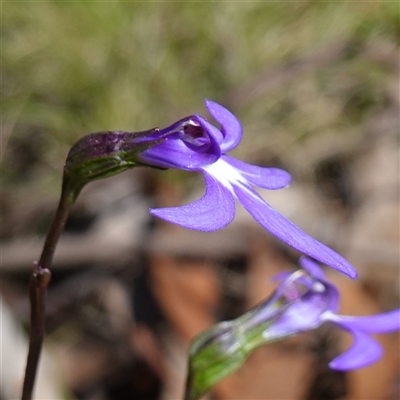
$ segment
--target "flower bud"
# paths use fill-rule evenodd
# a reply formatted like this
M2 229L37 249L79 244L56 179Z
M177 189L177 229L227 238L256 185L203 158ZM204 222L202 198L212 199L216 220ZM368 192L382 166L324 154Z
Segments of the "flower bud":
M155 128L147 131L139 132L109 131L93 133L86 135L73 145L69 152L64 168L64 178L63 189L75 192L74 197L77 195L84 185L94 180L100 179L115 175L125 170L138 165L144 165L138 156L143 152L163 142L164 138L158 135L159 130Z
M142 164L137 155L162 142L164 138L154 137L154 134L158 132L157 128L146 131L141 132L106 131L89 134L80 139L71 149L68 155L65 166L65 170L70 176L83 181L89 181L104 178L118 173L126 169Z

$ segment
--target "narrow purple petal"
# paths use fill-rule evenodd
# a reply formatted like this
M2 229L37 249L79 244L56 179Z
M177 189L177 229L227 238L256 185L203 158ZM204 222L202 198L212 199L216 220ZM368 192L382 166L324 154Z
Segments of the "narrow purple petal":
M140 154L141 161L148 164L166 168L176 168L186 170L190 170L198 168L205 165L211 164L218 160L220 156L219 146L209 145L213 147L206 152L200 152L197 150L187 146L184 141L174 138L167 138L162 143L149 149Z
M328 364L332 369L341 370L348 370L360 368L376 362L382 355L382 349L378 342L362 331L346 329L354 336L354 341L350 349L337 357Z
M195 117L200 125L206 130L209 135L212 139L214 141L220 146L224 138L222 132L204 118L201 116L196 114Z
M233 219L235 215L235 203L232 194L213 177L203 170L206 186L206 192L204 196L198 200L190 204L179 207L164 208L156 209L150 209L150 213L154 216L161 218L167 221L181 226L186 228L203 231L214 231L222 228L229 224Z
M277 304L281 311L279 317L264 331L263 336L268 339L276 339L289 336L297 333L317 328L326 321L321 317L330 312L332 308L335 308L338 300L336 288L318 281L308 275L306 271L298 270L283 282L279 287L272 298ZM269 308L264 308L255 316L254 320L257 321L264 317Z
M353 329L359 329L365 332L370 333L385 333L400 330L400 309L399 309L385 313L369 316L342 316L340 315L332 317L331 320L345 327Z
M221 145L221 150L224 152L230 151L238 145L241 140L243 131L240 121L228 110L222 106L212 101L206 99L205 104L208 110L211 115L221 126L221 130L223 134L224 139Z
M272 296L265 304L258 306L259 310L252 320L253 324L265 321L273 316L273 312L280 314L280 318L275 321L265 332L264 336L272 337L287 336L301 331L313 329L319 326L328 319L323 317L327 314L331 315L333 310L337 309L339 295L337 289L331 284L318 281L312 277L304 270L298 270L293 273L282 272L273 277L284 278L284 279Z
M276 168L264 168L252 165L246 163L233 158L226 155L221 156L225 161L235 168L240 171L240 174L244 176L251 184L261 188L272 190L285 188L290 184L291 180L290 174L283 170Z
M271 282L280 282L289 278L292 274L292 272L287 271L283 271L281 272L280 272L271 277Z
M276 321L267 328L263 334L264 337L270 339L277 339L319 327L323 322L319 316L329 308L329 297L323 294L308 294L295 300L287 309ZM299 296L303 296L300 293Z
M320 280L325 281L326 278L324 273L318 264L306 257L301 257L299 261L300 265L315 278Z
M292 273L286 272L281 272L283 280L271 296L271 297L262 303L256 306L257 312L255 312L251 321L251 325L256 325L260 323L266 322L272 318L281 317L283 313L301 297L307 289L300 282L300 286L297 282L299 278L304 277L304 271L298 270Z
M157 128L150 134L152 135L147 135L141 138L140 140L145 141L151 139L156 139L165 137L171 135L171 133L177 133L182 130L182 127L186 124L190 124L192 120L193 122L194 116L194 115L180 119L171 125L165 128L159 129L161 128Z
M223 139L222 133L215 127L209 123L203 118L197 115L193 115L185 118L164 129L156 130L150 134L138 140L145 141L149 140L164 139L161 143L141 153L140 158L143 163L166 168L174 168L186 170L192 170L212 164L220 158L221 154L220 144ZM198 133L196 127L200 129Z
M344 258L334 251L308 235L276 211L268 204L253 190L249 187L239 185L233 185L234 191L238 199L247 210L255 219L258 223L275 236L291 246L300 252L313 258L344 273L352 278L357 278L357 272Z

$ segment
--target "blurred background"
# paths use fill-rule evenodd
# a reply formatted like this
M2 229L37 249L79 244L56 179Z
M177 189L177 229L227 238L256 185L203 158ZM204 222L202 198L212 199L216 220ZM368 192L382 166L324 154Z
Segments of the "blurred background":
M247 163L284 168L293 175L293 184L285 190L261 193L268 202L307 232L346 256L360 272L357 282L331 271L326 271L342 292L342 314L366 315L399 307L399 142L399 5L395 2L119 2L17 2L2 2L2 84L1 287L0 400L18 399L26 360L29 313L27 286L33 261L37 259L59 198L63 165L70 146L86 133L107 130L141 131L157 126L164 127L195 112L208 117L202 101L207 97L225 106L238 116L244 126L244 141L231 153ZM274 288L268 279L278 271L295 269L298 255L264 231L239 206L236 221L215 234L188 231L150 218L148 207L182 205L204 194L204 182L195 174L139 168L87 186L77 201L57 250L47 302L47 333L35 398L46 400L149 400L182 398L186 369L186 351L192 338L218 321L233 318L270 295ZM216 386L207 399L333 400L400 399L399 334L380 335L378 339L386 352L380 363L344 374L328 369L327 362L351 343L348 336L328 326L312 332L257 350L239 371Z

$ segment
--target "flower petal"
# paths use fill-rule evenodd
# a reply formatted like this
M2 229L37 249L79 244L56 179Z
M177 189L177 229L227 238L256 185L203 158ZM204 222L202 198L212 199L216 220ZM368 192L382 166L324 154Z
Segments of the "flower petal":
M337 323L350 329L359 329L369 333L385 333L400 330L400 309L399 309L385 313L369 316L332 316L331 320Z
M275 236L302 253L338 270L353 278L357 278L357 271L344 258L334 251L321 243L304 232L275 210L268 204L253 190L249 187L234 184L233 188L237 198L258 223Z
M309 275L307 271L303 270L298 270L290 274L287 272L282 272L277 274L284 279L271 297L265 302L259 305L252 319L252 325L262 322L266 322L268 319L275 318L275 320L265 331L264 336L269 339L283 337L307 330L314 329L326 321L325 314L331 314L331 310L337 308L338 300L338 294L337 290L333 285L321 282Z
M337 357L328 364L332 369L341 370L349 370L364 367L377 361L382 355L382 349L378 342L361 331L350 329L342 326L354 336L354 341L351 347L344 353Z
M211 115L221 126L221 130L223 134L224 139L221 145L221 150L224 152L230 151L238 145L241 140L243 131L241 124L237 118L228 110L222 106L212 101L206 99L205 104L208 110Z
M285 188L290 184L291 180L291 175L285 171L281 169L277 168L264 168L248 164L239 160L233 158L223 154L222 158L229 164L238 170L251 184L261 188L272 190Z
M301 257L299 261L300 264L302 268L303 268L308 272L314 277L317 279L324 281L326 280L325 274L324 273L318 264L306 257Z
M282 271L272 276L270 279L271 282L281 282L284 280L288 279L292 274L292 272L286 271Z
M198 168L202 166L214 163L220 156L220 152L218 146L212 147L212 149L206 152L200 152L187 146L184 141L174 138L166 138L163 142L140 154L141 161L148 164L164 168L176 168L186 170L190 170Z
M280 316L264 331L263 336L269 340L283 338L301 332L317 328L325 321L324 317L326 313L329 313L333 305L335 308L337 301L337 289L330 285L324 284L307 275L307 271L299 270L289 276L279 287L266 305L271 309L278 309ZM257 322L272 314L271 312L267 313L268 307L264 307L252 318Z
M213 177L204 171L203 173L206 183L206 192L204 196L198 200L190 204L179 207L164 208L156 209L150 209L150 213L154 216L161 218L167 221L181 226L186 228L203 231L214 231L222 228L229 224L233 219L235 215L235 203L232 194Z
M277 339L287 337L292 335L298 333L317 328L322 324L321 315L326 309L328 307L323 296L319 295L307 296L307 299L301 299L289 306L285 312L264 331L263 336L268 339Z
M222 133L215 127L209 123L203 118L197 115L193 115L185 118L164 129L151 131L153 132L136 140L139 142L144 142L151 140L164 139L161 143L143 152L139 155L140 159L143 163L164 168L176 168L186 170L191 170L212 164L220 158L221 152L220 144L223 139ZM189 133L185 133L187 128L194 128L198 126L201 132L201 137L193 136Z

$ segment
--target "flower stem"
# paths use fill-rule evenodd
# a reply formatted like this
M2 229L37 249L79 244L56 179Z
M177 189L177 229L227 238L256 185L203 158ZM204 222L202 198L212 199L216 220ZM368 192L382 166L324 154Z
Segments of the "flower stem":
M58 241L62 233L69 214L70 209L76 197L72 191L66 190L66 184L63 189L58 207L47 235L40 259L38 263L36 263L30 279L29 291L31 307L30 322L30 334L29 349L21 400L31 400L33 392L42 345L45 332L45 304L47 289L51 276L50 268Z

